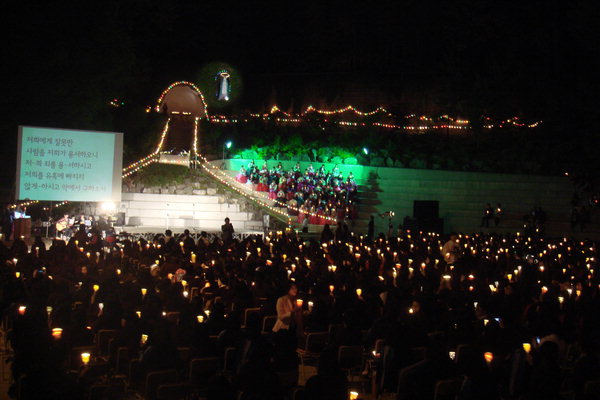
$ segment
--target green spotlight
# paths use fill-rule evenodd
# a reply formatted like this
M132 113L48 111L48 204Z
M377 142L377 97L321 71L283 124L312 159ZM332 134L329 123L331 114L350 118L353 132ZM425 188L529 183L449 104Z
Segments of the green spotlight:
M365 147L364 146L362 150L365 155L368 155L369 153L369 149Z
M232 141L227 141L225 144L227 149L230 149L232 145Z

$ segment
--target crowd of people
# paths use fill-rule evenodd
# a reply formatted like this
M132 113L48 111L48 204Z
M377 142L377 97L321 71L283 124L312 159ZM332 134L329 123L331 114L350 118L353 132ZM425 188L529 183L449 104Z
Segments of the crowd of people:
M275 204L281 207L287 207L291 216L297 217L299 223L303 223L306 218L308 224L324 225L339 220L356 218L357 212L357 186L351 171L346 178L336 165L331 171L327 171L324 164L316 171L311 163L303 172L298 162L290 171L285 171L281 163L274 168L269 168L265 161L260 169L252 160L247 166L242 166L236 180L243 184L251 184L254 190L268 193L268 198L275 201Z
M180 383L183 391L210 399L278 399L291 398L345 400L354 389L361 399L367 392L392 393L398 399L433 399L440 381L451 384L458 399L559 399L565 391L582 400L587 382L600 379L600 302L596 243L565 238L547 239L539 236L482 234L441 236L437 234L399 230L393 237L360 235L349 231L341 222L335 229L325 226L321 238L306 239L291 230L237 240L225 223L222 236L201 235L196 239L187 232L175 237L170 230L149 240L128 240L91 246L84 237L54 241L48 249L39 237L30 248L19 238L9 248L0 242L2 321L13 350L11 395L23 398L85 398L91 387L126 381L126 391L143 393L148 398L156 398L148 383L153 371L174 370L167 383ZM317 375L306 376L307 355L316 358ZM215 359L216 367L198 373L192 365ZM320 336L325 338L318 349L307 343L307 338ZM360 350L352 363L342 355L347 349ZM113 332L108 345L103 346L102 332ZM87 345L91 349L83 356L73 352Z

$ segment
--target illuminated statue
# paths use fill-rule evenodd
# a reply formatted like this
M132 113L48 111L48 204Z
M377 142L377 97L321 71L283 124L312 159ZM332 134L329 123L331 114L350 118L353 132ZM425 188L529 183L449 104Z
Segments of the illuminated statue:
M228 71L225 70L218 73L215 78L217 82L216 95L217 100L222 101L229 101L230 97L231 86L230 81L230 75Z

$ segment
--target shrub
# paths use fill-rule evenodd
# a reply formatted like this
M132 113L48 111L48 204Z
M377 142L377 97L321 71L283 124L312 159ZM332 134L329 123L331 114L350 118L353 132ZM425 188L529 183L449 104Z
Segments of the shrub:
M147 187L156 186L163 186L173 184L179 184L184 182L190 175L190 169L187 167L179 165L161 164L151 164L140 171L136 179L140 183Z

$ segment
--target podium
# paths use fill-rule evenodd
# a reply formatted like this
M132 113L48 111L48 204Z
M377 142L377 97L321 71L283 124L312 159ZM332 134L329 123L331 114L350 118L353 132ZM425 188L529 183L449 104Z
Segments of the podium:
M23 236L26 241L31 238L31 218L20 218L14 220L13 229L13 240L14 240Z

